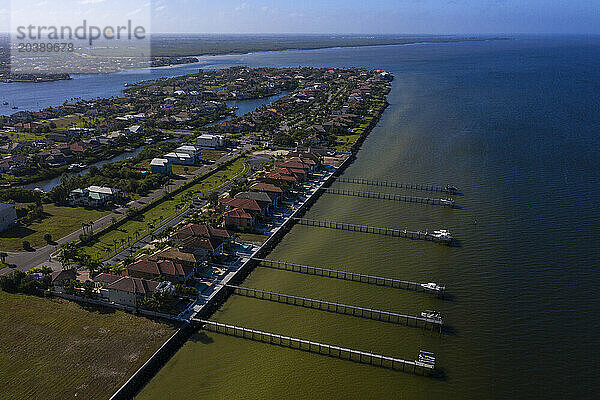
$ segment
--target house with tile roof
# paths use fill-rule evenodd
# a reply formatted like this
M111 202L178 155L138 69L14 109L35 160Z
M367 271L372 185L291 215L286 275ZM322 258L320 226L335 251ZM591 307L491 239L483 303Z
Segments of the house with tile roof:
M239 208L234 208L223 213L224 221L226 227L243 231L248 231L253 229L255 222L254 217L249 213Z
M172 282L184 282L192 277L194 270L192 267L186 266L178 262L174 262L166 259L155 261L145 259L141 259L129 265L123 272L123 275L137 278L148 279L157 279L158 277L162 277Z

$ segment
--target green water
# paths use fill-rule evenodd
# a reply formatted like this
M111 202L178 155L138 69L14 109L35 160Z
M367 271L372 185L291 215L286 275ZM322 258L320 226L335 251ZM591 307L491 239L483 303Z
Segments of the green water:
M417 293L258 267L243 286L415 315L426 309L441 310L450 329L442 337L417 329L233 295L212 318L218 321L406 359L414 359L420 349L434 351L445 374L444 380L421 377L213 333L200 333L187 343L140 393L138 399L390 399L595 399L599 317L597 223L599 216L599 131L597 73L600 46L561 40L337 50L247 57L248 65L324 64L379 66L397 75L388 99L391 104L344 175L419 183L456 184L465 195L456 197L457 209L324 194L306 216L343 222L418 230L451 229L461 245L452 248L434 243L300 226L295 226L268 258L402 279L447 284L449 296L445 301ZM335 187L399 193L410 192L337 183Z

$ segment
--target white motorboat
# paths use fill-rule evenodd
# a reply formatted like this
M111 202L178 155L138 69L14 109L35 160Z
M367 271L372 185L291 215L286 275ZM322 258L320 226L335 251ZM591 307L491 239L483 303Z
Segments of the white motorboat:
M449 242L453 240L453 237L450 231L443 229L441 230L437 230L433 231L430 235L437 240Z
M421 312L421 316L424 318L439 320L443 319L442 318L441 313L431 310L426 310L423 312Z
M455 203L453 199L443 198L439 200L442 205L453 206L454 206Z
M434 292L440 292L444 290L446 286L442 286L437 284L433 282L428 282L430 283L422 283L421 286L424 290Z

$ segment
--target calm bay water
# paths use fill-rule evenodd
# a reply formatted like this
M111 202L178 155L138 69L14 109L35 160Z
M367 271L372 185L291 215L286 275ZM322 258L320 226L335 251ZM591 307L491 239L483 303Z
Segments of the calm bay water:
M138 399L253 398L305 398L494 399L527 398L532 399L595 398L598 381L596 374L600 302L598 296L600 253L598 249L600 124L600 40L546 38L496 42L291 52L244 56L243 62L253 65L329 65L386 68L396 75L389 98L391 104L345 175L422 183L456 183L465 194L456 198L461 208L453 209L324 195L308 213L309 217L380 226L452 230L462 245L451 249L436 244L295 226L270 257L313 265L335 266L352 271L422 281L445 282L452 298L444 301L408 292L260 268L254 271L244 285L298 295L414 314L431 307L444 313L453 333L439 337L409 328L235 296L214 316L217 320L393 356L413 358L421 348L435 352L447 376L442 380L423 378L216 334L200 334L186 344L145 388Z
M214 315L215 320L412 360L420 349L435 351L446 379L424 378L211 333L199 333L180 350L137 397L142 400L172 398L180 399L315 398L340 399L531 399L596 398L600 318L598 224L600 220L600 38L523 38L509 41L281 52L211 58L215 63L260 66L357 66L386 69L395 74L389 107L345 175L420 183L456 184L465 195L456 197L458 210L324 194L306 216L379 226L421 229L450 228L461 244L452 248L430 243L295 226L269 258L411 280L445 282L451 298L439 300L420 294L262 268L257 268L243 285L297 295L413 314L432 308L442 312L452 332L440 337L411 328L234 296ZM335 187L362 187L335 183Z

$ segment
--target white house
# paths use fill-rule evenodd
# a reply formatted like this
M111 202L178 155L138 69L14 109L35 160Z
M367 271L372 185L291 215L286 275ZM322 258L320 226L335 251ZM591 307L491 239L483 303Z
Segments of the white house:
M12 204L0 203L0 232L1 232L16 224L16 206Z
M222 148L225 144L225 136L220 135L203 134L197 137L197 145L201 148Z
M171 152L164 155L163 157L168 160L173 164L186 165L194 165L195 163L195 159L190 154L186 153Z
M201 150L199 147L191 145L182 145L175 150L176 153L184 153L188 154L193 157L196 162L200 161L201 159Z
M164 158L153 158L150 163L151 173L159 173L169 175L173 174L172 173L172 165L170 161L168 159Z
M118 201L121 195L119 189L97 186L89 186L88 188L82 189L76 189L71 191L69 197L70 203L73 205L96 207L105 207L108 203Z

